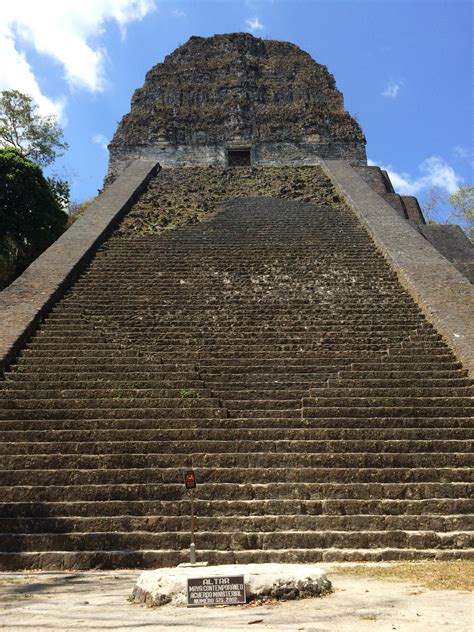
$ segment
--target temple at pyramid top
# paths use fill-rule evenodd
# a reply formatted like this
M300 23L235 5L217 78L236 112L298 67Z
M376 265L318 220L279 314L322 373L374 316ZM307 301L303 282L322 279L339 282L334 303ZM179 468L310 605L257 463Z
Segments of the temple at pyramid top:
M263 166L276 166L317 164L319 159L343 159L359 165L366 165L365 137L357 121L344 110L343 95L336 89L335 80L325 66L316 62L296 45L286 42L258 39L246 32L207 37L192 37L148 72L143 87L136 90L132 98L131 111L123 117L110 145L109 179L114 179L135 157L157 158L162 166L249 164Z

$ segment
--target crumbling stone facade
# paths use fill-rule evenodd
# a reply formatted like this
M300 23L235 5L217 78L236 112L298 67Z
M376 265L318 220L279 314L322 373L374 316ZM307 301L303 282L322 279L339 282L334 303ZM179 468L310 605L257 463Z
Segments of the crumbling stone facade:
M264 166L315 165L322 159L345 159L355 164L366 165L365 137L357 121L344 110L343 96L336 87L334 78L323 65L318 64L306 53L292 43L258 39L247 33L235 33L207 38L193 37L149 71L143 87L134 92L130 113L124 116L109 147L110 157L108 180L114 179L133 159L141 157L158 159L162 167L202 165L225 166L232 160L232 152L248 152L250 165Z

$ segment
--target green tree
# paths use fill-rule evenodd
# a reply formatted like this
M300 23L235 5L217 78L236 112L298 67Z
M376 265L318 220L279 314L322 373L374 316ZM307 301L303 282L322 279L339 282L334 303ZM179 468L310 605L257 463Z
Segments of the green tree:
M57 157L61 156L69 146L63 140L63 132L54 116L41 116L38 111L38 106L31 97L16 90L8 90L0 92L0 147L13 147L26 158L44 167L53 163Z
M55 116L40 116L38 106L31 97L16 90L7 90L0 93L0 147L10 147L15 149L24 157L44 167L52 164L58 157L62 156L68 145L63 140L63 132ZM70 187L67 180L56 176L46 178L55 198L65 210L69 205Z
M467 235L471 241L474 241L474 186L466 186L464 187L460 187L458 191L451 195L448 201L452 208L448 221L452 219L460 220Z
M11 148L0 149L0 282L4 287L19 274L38 256L58 238L66 228L68 217L54 196L39 166L26 158L17 149Z

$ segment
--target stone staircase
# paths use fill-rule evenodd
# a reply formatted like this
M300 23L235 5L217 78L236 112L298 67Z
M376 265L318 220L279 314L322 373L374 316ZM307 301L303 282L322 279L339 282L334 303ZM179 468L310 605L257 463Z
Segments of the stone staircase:
M230 199L210 222L136 239L111 238L64 299L57 304L5 378L0 393L1 460L0 516L1 568L80 568L173 565L188 558L190 503L183 486L183 470L196 469L197 546L199 557L212 563L280 561L363 560L472 557L470 479L472 425L471 386L465 371L398 282L393 272L349 211L271 198Z

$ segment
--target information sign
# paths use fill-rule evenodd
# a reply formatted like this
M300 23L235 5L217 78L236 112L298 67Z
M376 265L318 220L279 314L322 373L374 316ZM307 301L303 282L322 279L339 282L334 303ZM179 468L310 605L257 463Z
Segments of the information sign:
M187 583L187 606L205 606L229 604L242 604L246 603L244 575L238 576L229 576L198 578L188 578Z

